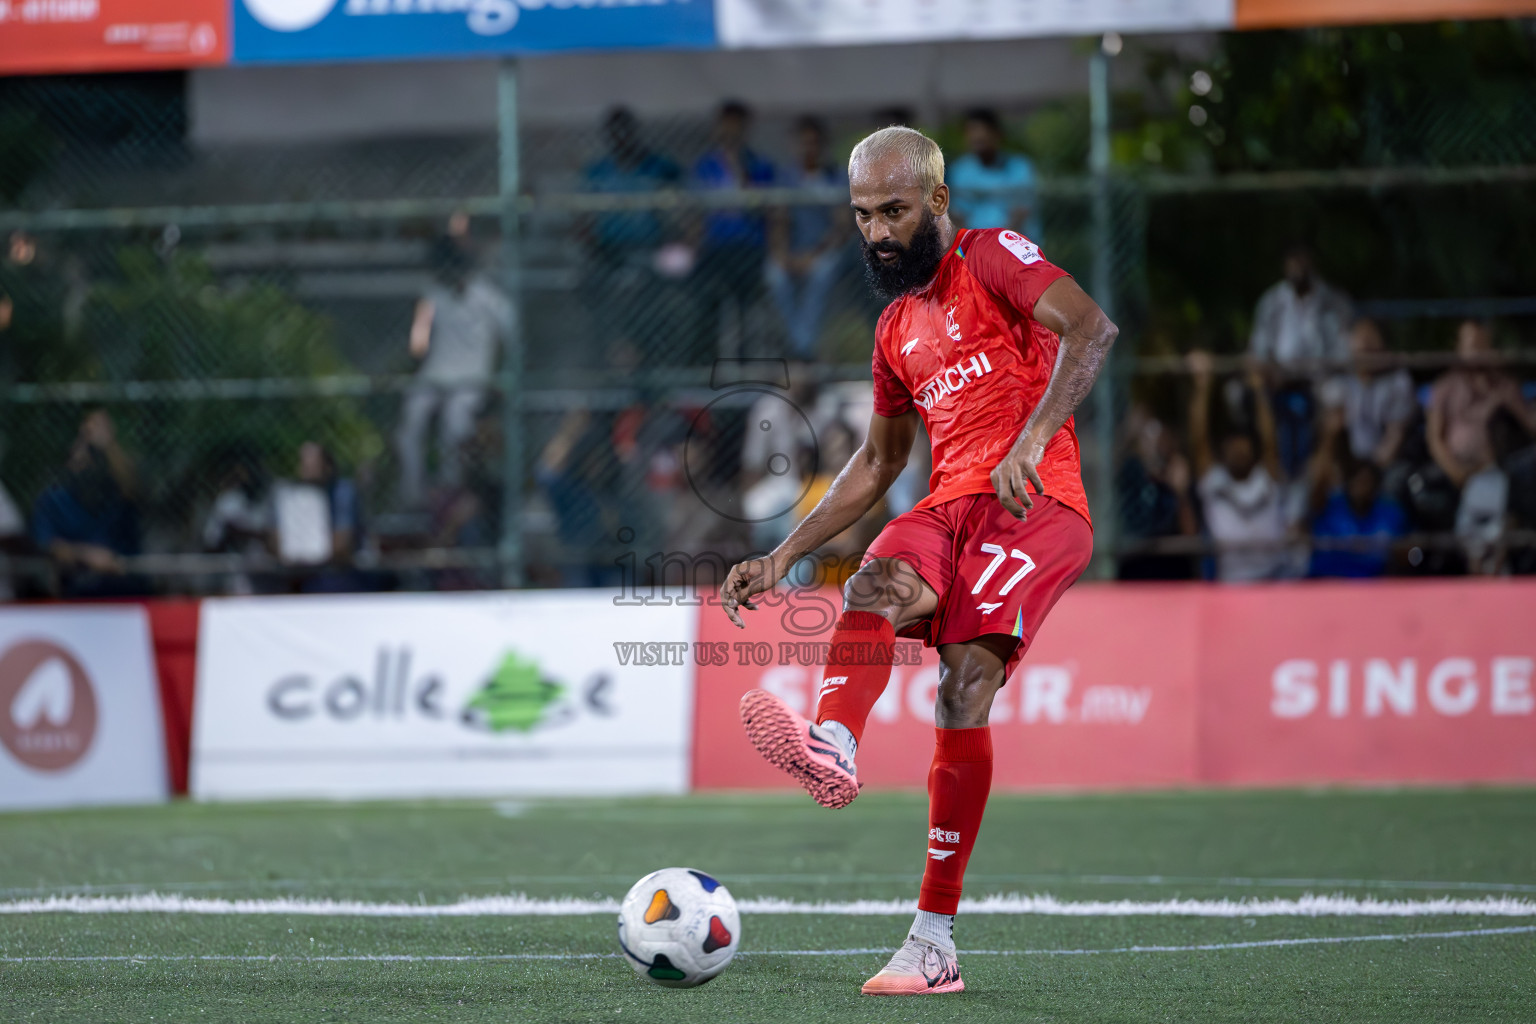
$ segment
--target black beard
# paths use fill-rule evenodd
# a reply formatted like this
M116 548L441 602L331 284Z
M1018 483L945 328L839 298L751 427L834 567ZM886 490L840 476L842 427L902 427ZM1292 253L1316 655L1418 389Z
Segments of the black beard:
M889 302L926 285L933 277L945 254L936 218L924 209L921 221L908 245L903 246L892 239L873 244L865 243L863 247L865 277L872 291L882 300ZM881 261L878 252L898 253L895 261Z

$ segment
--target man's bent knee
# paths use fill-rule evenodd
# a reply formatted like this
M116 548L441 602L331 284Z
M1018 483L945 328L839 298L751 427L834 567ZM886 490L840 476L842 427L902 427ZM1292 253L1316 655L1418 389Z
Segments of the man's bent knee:
M867 612L885 617L898 631L915 621L933 613L927 606L934 601L925 601L927 587L920 577L906 567L877 560L869 563L850 578L844 588L844 610Z

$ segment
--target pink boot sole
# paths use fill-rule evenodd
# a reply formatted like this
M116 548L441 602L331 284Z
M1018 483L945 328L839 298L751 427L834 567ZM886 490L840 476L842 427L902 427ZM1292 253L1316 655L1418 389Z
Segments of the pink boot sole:
M820 805L830 808L845 808L858 794L860 785L854 776L843 766L836 750L816 739L809 731L810 723L792 710L780 699L761 689L753 689L742 696L740 712L748 738L767 761L788 774L801 784Z

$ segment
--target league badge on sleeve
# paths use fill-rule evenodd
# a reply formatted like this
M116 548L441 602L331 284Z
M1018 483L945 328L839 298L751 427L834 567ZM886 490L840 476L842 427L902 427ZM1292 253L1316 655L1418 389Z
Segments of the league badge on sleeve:
M1038 246L1027 238L1011 230L1002 230L998 236L999 242L1019 259L1023 264L1028 265L1041 261L1043 257Z

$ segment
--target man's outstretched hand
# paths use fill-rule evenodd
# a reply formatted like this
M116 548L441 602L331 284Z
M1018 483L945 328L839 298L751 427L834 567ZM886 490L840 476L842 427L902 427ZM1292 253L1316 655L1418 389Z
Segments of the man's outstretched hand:
M776 586L781 574L770 556L738 563L730 570L720 590L720 597L725 614L739 628L746 628L738 609L757 610L751 598Z

